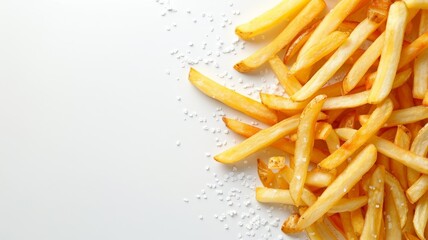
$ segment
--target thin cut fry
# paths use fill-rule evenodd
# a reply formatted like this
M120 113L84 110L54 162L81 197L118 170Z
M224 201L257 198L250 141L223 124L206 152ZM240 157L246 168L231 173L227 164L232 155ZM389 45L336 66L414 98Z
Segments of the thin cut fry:
M414 98L423 99L425 93L428 89L428 50L424 50L415 60L414 65L414 72L413 95ZM428 10L421 11L421 16L419 30L419 35L423 34L428 31Z
M358 25L347 39L336 51L333 55L312 77L298 92L291 96L292 99L296 101L303 101L309 98L317 92L323 85L327 83L329 79L333 76L346 61L367 38L372 32L376 30L379 24L371 21L366 19Z
M410 149L410 145L411 139L410 131L405 127L403 125L399 125L397 128L396 136L395 137L394 142L397 146L407 150ZM398 180L403 189L407 189L408 186L407 183L406 169L404 165L399 162L395 161L391 161L391 172Z
M283 224L281 228L282 231L287 234L290 233L295 233L300 231L296 230L296 225L299 219L299 215L297 214L291 214ZM319 231L319 229L316 230Z
M408 206L404 192L404 191L397 179L392 175L390 173L386 172L385 179L385 183L387 184L394 203L397 209L397 214L399 215L400 221L400 228L404 228L405 224L406 224L408 211Z
M298 59L294 64L290 70L293 74L303 69L310 67L317 62L330 53L337 49L346 39L349 35L349 33L338 31L334 31L317 43L313 45L310 49L308 49L306 53L305 58Z
M367 196L359 196L361 197L351 198L342 198L327 212L330 213L349 212L353 211L362 207L367 204L367 200L368 200Z
M286 98L279 96L270 94L260 93L260 96L262 103L271 109L277 110L283 112L287 114L295 114L300 113L309 102L305 101L306 102L296 102L288 98Z
M328 110L346 108L352 108L360 106L367 104L367 100L370 92L368 91L363 91L363 92L347 95L335 97L328 98L325 102L323 106L322 110Z
M400 87L405 84L410 77L412 72L412 68L408 68L396 74L392 88L393 89L399 88ZM367 76L366 81L366 89L370 89L375 81L376 75L371 74Z
M294 174L292 179L290 183L290 191L291 195L297 206L301 205L301 196L303 191L303 187L306 180L309 163L309 160L311 156L314 143L315 129L315 124L318 116L321 111L322 106L326 99L326 95L320 95L316 97L306 106L301 115L299 125L297 131L297 136L295 152L294 156L295 158Z
M217 100L232 108L237 110L247 115L267 124L271 125L277 123L277 117L275 113L270 110L265 106L259 102L247 97L240 94L221 85L217 83L195 70L196 69L190 68L189 78L190 82L201 91L208 96Z
M360 179L374 164L376 160L376 149L373 145L369 145L365 148L364 148L346 168L325 190L313 205L310 206L300 218L296 227L298 229L303 229L315 222L331 209L331 207L339 201Z
M260 49L250 56L244 60L236 64L234 67L237 71L242 72L247 72L255 69L259 67L284 48L288 44L289 44L296 35L303 29L312 22L314 18L318 16L326 6L323 0L311 0L305 7L285 28L274 40L264 47Z
M274 56L273 58L269 60L269 63L279 82L282 86L287 94L291 95L298 91L302 86L298 80L291 74L290 74L288 69L283 63L278 56Z
M390 117L385 123L382 127L388 127L406 124L418 122L418 121L423 120L428 118L428 107L424 106L417 106L413 107L407 108L393 111ZM363 124L367 122L369 117L366 115L360 115L359 117L359 121Z
M296 55L307 41L316 28L320 22L321 21L318 21L314 23L300 34L289 44L283 59L283 62L286 63Z
M250 39L263 33L287 19L295 16L310 0L282 0L278 5L257 17L246 23L238 26L235 31L237 35L244 39Z
M353 135L351 139L347 140L343 145L319 164L320 167L326 169L332 169L340 165L364 144L382 127L387 120L391 114L393 107L391 100L387 99L378 105L372 114L367 122Z
M415 203L427 192L428 192L428 175L422 175L419 179L414 182L406 191L407 198L410 202L414 204Z
M415 209L415 213L413 221L414 226L415 230L416 233L419 238L425 240L424 232L427 224L428 218L428 193L426 193L418 202Z
M385 233L385 239L396 240L400 240L402 239L401 235L401 231L400 220L397 211L397 209L391 197L387 197L389 196L389 190L385 187L386 195L384 204L385 208L385 226L386 224Z
M401 53L400 60L398 65L398 69L400 69L409 63L424 51L428 46L428 33L425 33L420 36L414 41L410 44L408 46L404 47Z
M400 162L408 167L425 174L428 174L428 158L424 158L404 149L397 146L393 143L377 136L373 136L368 142L374 144L379 152L390 158ZM342 128L340 129L335 129L338 136L342 139L346 140L351 138L356 132L356 130L348 128Z
M385 33L385 43L382 52L377 75L372 87L368 101L373 104L383 101L388 95L392 88L398 65L404 36L404 32L406 24L406 20L408 13L406 6L403 2L399 1L394 3L390 6L387 22Z

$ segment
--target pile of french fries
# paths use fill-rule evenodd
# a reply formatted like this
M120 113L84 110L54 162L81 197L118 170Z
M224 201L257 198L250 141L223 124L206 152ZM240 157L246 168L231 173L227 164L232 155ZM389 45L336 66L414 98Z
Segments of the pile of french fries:
M282 230L286 234L305 231L310 239L336 239L336 234L327 226L331 225L347 239L426 239L428 232L428 98L428 0L341 0L325 15L326 3L322 0L282 0L277 6L248 22L237 27L235 32L243 39L250 40L283 23L288 22L280 34L268 44L238 63L233 67L240 72L249 72L267 64L275 74L284 91L282 96L265 93L260 93L261 102L242 95L219 84L192 68L189 75L190 82L205 94L269 126L262 129L231 118L223 118L227 127L247 139L214 157L220 163L233 164L266 147L274 147L283 151L283 155L258 161L258 173L263 186L256 189L256 197L259 202L293 205L296 211L283 221ZM347 69L344 78L335 79L339 69Z

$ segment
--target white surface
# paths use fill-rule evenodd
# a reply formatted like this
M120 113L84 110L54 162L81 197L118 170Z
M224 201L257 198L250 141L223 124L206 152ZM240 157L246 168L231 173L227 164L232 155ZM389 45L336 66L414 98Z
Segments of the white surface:
M228 206L226 200L220 201L217 193L205 184L216 183L214 173L221 179L232 171L232 166L221 166L205 153L215 154L223 148L216 147L216 138L232 145L233 139L240 140L235 134L205 132L204 127L225 129L216 109L223 106L201 94L187 82L188 64L182 61L200 58L215 61L207 65L201 62L195 67L230 87L234 85L247 94L257 88L242 89L248 84L264 85L264 80L273 80L271 73L248 76L237 74L232 68L233 63L252 52L252 43L242 51L240 41L235 47L237 55L233 52L216 56L222 41L224 51L237 40L233 32L234 26L273 6L278 1L234 0L224 1L198 0L171 0L170 4L162 4L153 0L38 0L1 0L0 5L0 239L53 239L237 239L240 232L244 239L258 239L269 232L265 226L259 228L251 238L244 234L250 230L238 226L239 220L246 224L254 217L241 219L242 214L255 209L257 215L272 222L277 216L283 221L287 214L286 210L275 208L270 218L269 206L258 205L253 198L253 190L243 186L244 181L228 182L221 187L225 199L229 190L235 187L241 189L240 200L233 200L233 206ZM249 164L240 164L237 171L256 177L253 156L248 159ZM221 222L212 215L225 213L234 208L239 214ZM271 240L281 234L278 227L270 227ZM198 200L194 195L201 194L202 188L206 190L207 199ZM232 117L241 115L224 107L225 114ZM199 115L192 118L183 113L184 108ZM251 202L249 207L242 206L246 196ZM234 78L220 78L227 72ZM223 27L225 18L232 21ZM199 117L206 118L207 122L199 122ZM185 203L182 198L188 198L191 202ZM241 76L245 84L238 84ZM230 229L224 230L224 224L228 224ZM180 51L176 54L170 55L175 49ZM209 51L213 51L213 56L207 56ZM181 53L185 57L176 59Z

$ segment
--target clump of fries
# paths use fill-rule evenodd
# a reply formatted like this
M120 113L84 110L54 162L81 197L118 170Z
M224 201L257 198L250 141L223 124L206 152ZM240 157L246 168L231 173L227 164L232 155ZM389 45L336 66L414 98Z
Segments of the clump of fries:
M227 127L248 139L213 157L219 162L229 164L235 163L264 148L272 146L283 151L284 155L270 158L267 165L258 159L258 172L264 187L257 188L256 197L259 202L289 204L297 207L298 211L285 220L281 230L285 233L305 231L310 239L336 239L327 225L329 221L346 239L426 239L428 231L428 122L428 0L422 0L340 0L325 16L321 16L326 7L324 0L283 0L277 6L247 23L237 27L236 32L242 39L252 39L283 22L289 21L281 33L268 44L234 66L237 71L244 72L255 70L267 62L287 94L283 96L261 93L261 102L251 99L214 82L194 69L190 70L189 78L192 84L207 95L271 127L263 129L229 118L223 119ZM345 64L348 68L346 76L333 84L328 83ZM363 50L362 45L368 42L369 46Z

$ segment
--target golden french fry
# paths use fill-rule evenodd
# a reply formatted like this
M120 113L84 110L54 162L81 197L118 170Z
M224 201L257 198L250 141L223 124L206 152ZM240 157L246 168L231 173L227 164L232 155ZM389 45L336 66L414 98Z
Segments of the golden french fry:
M283 224L281 228L282 231L287 234L290 233L295 233L300 231L301 230L297 230L296 225L299 219L299 215L297 214L291 214ZM318 229L317 229L318 231L320 230Z
M327 99L324 104L322 110L329 110L345 108L352 108L366 104L367 104L367 100L370 92L368 91L364 91L358 93L347 95L335 97L327 98Z
M276 189L264 187L257 187L256 190L256 199L258 202L265 203L279 203L283 204L292 205L294 204L290 194L289 190L280 189Z
M308 2L308 3L274 40L264 47L260 49L253 54L247 58L236 64L234 67L237 71L242 72L247 72L255 69L259 67L284 48L288 44L290 43L297 34L309 24L313 21L313 19L319 15L326 6L324 0L313 0Z
M217 83L195 70L196 69L190 68L189 78L190 82L201 91L208 96L221 102L228 106L241 112L260 121L270 125L277 123L277 117L275 113L262 104L248 97L242 95L221 85Z
M291 95L298 91L302 86L298 80L291 74L290 74L288 69L281 60L278 56L275 56L269 60L269 63L279 82L282 86L287 94Z
M296 101L303 101L309 98L315 94L323 85L327 83L330 79L339 69L346 61L367 38L370 34L376 30L379 24L371 21L366 19L358 25L343 44L339 47L333 55L312 77L298 92L291 96L292 99Z
M258 159L257 160L257 167L259 179L260 179L264 187L273 187L275 182L275 175L262 160Z
M423 175L419 177L419 174L414 174L413 172L414 178L418 177L418 179L407 189L406 193L408 198L411 203L414 203L422 197L428 190L428 175ZM418 133L416 137L415 137L411 146L410 151L420 156L426 156L428 149L428 124L426 124Z
M410 77L411 76L412 70L411 68L408 68L396 74L393 85L392 84L392 89L400 88L402 85L406 85L405 84ZM366 89L368 89L372 88L372 86L375 80L376 75L370 74L372 75L368 75L366 81Z
M328 186L314 204L310 206L300 218L296 227L298 229L303 229L310 225L319 219L351 189L374 164L376 160L376 149L373 145L369 145L363 149L338 177Z
M283 59L283 62L286 63L296 55L307 41L313 32L320 22L321 21L318 21L314 23L300 34L289 44Z
M340 142L339 138L335 132L336 131L332 131L325 140L329 151L331 153L335 152L336 150L340 148Z
M392 197L388 197L390 192L386 187L385 190L385 199L384 203L385 209L385 239L397 240L401 240L402 239L401 232L400 220L397 211L396 205L395 205Z
M263 33L281 23L295 16L310 0L282 0L279 4L259 16L244 24L238 26L235 31L237 35L244 39L250 39Z
M413 217L413 222L416 234L420 239L425 240L424 232L427 225L428 219L428 193L426 193L418 202L416 205L414 219Z
M407 199L413 204L417 202L424 194L428 192L428 175L422 175L406 190Z
M377 22L380 22L386 19L388 12L389 6L390 8L391 1L385 0L375 0L370 2L372 3L370 4L368 9L367 16L370 20Z
M354 231L354 229L352 225L351 214L348 212L340 212L340 215L341 219L345 234L346 239L351 240L358 240L358 238Z
M343 89L345 93L349 92L357 86L369 69L380 56L384 45L385 34L381 34L358 59L352 67L343 81Z
M361 235L364 225L364 218L361 209L357 209L355 210L350 212L351 216L351 223L356 235L359 236ZM355 198L359 196L360 195L359 190L359 185L358 183L349 191L348 196L350 198Z
M310 240L323 240L320 235L316 227L314 226L316 225L312 225L310 226L305 229L306 233Z
M323 171L318 169L314 169L314 170L308 172L307 175L306 182L305 180L305 185L322 188L322 187L326 187L333 181L334 177L333 173ZM284 177L284 179L290 179L290 181L293 177L294 173L294 170L287 166L283 167L279 173L279 175L280 175Z
M321 239L327 239L336 240L337 238L330 229L324 221L319 221L315 223L314 222L315 227L318 231L319 235Z
M361 197L351 198L343 198L338 201L328 212L328 213L332 213L349 212L353 211L362 207L367 204L368 197L366 196L359 196Z
M226 118L224 116L223 120L227 127L233 131L247 138L252 136L258 132L262 130L261 129L251 125L241 122L237 120ZM286 139L280 139L278 140L272 144L272 146L289 154L294 154L295 146L294 142L290 141ZM315 163L319 163L320 161L326 157L326 156L323 152L316 148L314 148L313 153L311 157L311 161Z
M286 158L283 156L272 156L274 157L270 157L268 163L268 168L272 170L279 170L286 166Z
M329 156L321 162L319 164L320 167L326 169L332 169L340 165L372 137L384 124L388 119L391 114L393 107L391 100L387 99L378 105L374 111L370 116L369 120L358 130L352 138L346 141L342 146Z
M414 72L413 93L413 98L423 99L425 93L428 89L428 50L424 50L415 60L414 65ZM428 31L428 10L421 11L421 16L419 28L419 34L421 35Z
M316 43L309 49L308 49L306 53L305 58L301 58L296 61L290 70L291 73L293 74L303 69L310 67L317 62L330 53L337 49L346 39L349 35L349 33L345 32L338 31L334 31L328 35L323 39Z
M407 128L400 124L397 128L396 135L394 140L394 144L402 148L407 150L410 149L411 136L410 132ZM407 189L408 186L407 183L406 169L404 165L397 161L391 161L391 172L398 180L403 189Z
M424 106L414 106L416 107L411 107L403 109L401 109L393 111L389 118L382 127L388 127L406 124L418 122L418 121L423 120L428 118L428 107ZM365 124L368 120L369 116L367 115L360 115L359 118L360 123Z
M267 106L268 108L276 110L283 112L287 114L296 114L301 112L309 102L308 101L302 102L296 102L288 98L283 97L275 95L263 93L260 93L260 97L263 104Z
M290 192L292 197L294 201L297 206L301 205L301 197L303 190L304 184L306 180L307 173L313 146L314 146L315 134L315 124L318 116L321 111L322 106L326 99L326 95L319 95L310 101L303 111L300 117L299 125L297 131L297 136L295 152L294 172L293 177L290 183Z
M423 52L428 46L428 33L423 33L423 34L410 44L408 46L404 47L401 53L400 60L398 65L398 69L400 69L411 62L414 59Z
M410 150L411 151L416 154L420 156L424 156L427 154L428 150L428 124L424 124L426 125L421 129L420 130L414 139L412 144Z
M378 166L372 175L370 182L369 190L368 195L369 199L368 202L368 206L365 219L365 224L361 235L361 239L376 239L379 237L383 210L384 194L385 170L383 166Z
M393 143L377 136L373 136L369 141L369 143L374 144L379 152L390 158L400 162L404 165L417 171L428 175L428 159L417 155L409 151L404 149L397 146ZM338 136L342 139L346 140L351 138L357 131L353 129L347 128L342 128L340 129L335 129Z
M408 211L409 211L407 202L406 197L404 193L404 191L399 182L393 175L387 172L386 173L385 178L385 182L388 186L389 187L389 191L391 195L396 208L397 208L397 213L399 217L400 221L400 229L404 228L405 224L406 224Z
M404 1L409 9L428 9L428 1L426 0L404 0Z
M369 96L368 102L374 104L381 102L387 97L391 90L398 67L403 40L404 36L404 32L406 24L406 20L408 13L406 5L402 1L397 1L392 4L389 11L385 33L385 43L382 52L378 69L378 71Z

